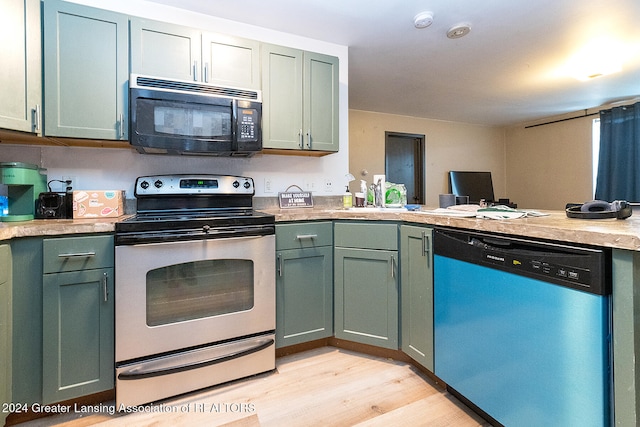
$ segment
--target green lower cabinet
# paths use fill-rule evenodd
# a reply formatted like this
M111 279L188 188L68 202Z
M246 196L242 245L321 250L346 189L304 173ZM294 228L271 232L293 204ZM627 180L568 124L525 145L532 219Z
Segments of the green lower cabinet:
M333 336L333 253L331 245L315 248L282 250L277 252L277 276L276 283L277 307L276 344L277 348Z
M12 361L12 262L11 249L8 244L0 244L0 360L3 360L0 364L0 403L7 403L12 402L11 395ZM4 425L8 413L0 408L0 425Z
M276 347L278 348L333 336L333 223L328 221L303 222L276 224Z
M344 248L336 248L334 253L335 271L335 334L336 338L392 349L398 349L398 300L397 251Z
M43 403L48 404L111 389L114 385L114 311L113 268L100 269L48 274L44 274L43 280Z
M404 225L400 226L401 297L401 350L424 367L432 371L434 370L433 301L433 266L432 243L432 228Z
M18 403L41 403L42 389L42 308L43 246L41 237L26 237L11 240L12 268L12 369L11 402Z

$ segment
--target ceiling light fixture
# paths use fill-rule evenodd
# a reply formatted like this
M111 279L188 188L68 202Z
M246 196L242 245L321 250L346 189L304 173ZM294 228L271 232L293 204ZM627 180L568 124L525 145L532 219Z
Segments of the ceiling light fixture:
M428 12L422 12L418 14L414 17L414 24L415 28L422 29L430 26L433 22L433 14L434 13L426 11Z
M451 39L455 39L460 38L466 35L470 32L470 28L471 29L469 24L459 24L449 29L447 33L447 37Z

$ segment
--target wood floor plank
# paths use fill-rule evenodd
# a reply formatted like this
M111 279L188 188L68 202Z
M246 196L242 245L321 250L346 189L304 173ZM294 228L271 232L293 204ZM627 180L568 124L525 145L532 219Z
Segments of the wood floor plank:
M81 417L57 416L20 424L20 427L81 427L96 425L105 427L128 426L179 427L183 426L268 427L358 426L363 427L402 425L438 427L471 427L488 425L479 417L447 393L436 388L431 381L407 363L366 355L332 347L323 347L277 359L277 371L188 394L152 405L158 410L164 404L165 411L128 414L94 414Z

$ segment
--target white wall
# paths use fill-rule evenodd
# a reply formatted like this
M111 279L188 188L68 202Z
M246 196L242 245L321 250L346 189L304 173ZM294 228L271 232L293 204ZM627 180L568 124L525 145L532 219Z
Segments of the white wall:
M518 198L521 207L526 208L564 210L567 203L582 203L593 199L593 175L592 156L593 120L598 117L590 116L528 128L524 125L510 127L506 131L507 186L508 192ZM547 121L555 121L555 117Z
M511 197L506 190L505 138L503 128L387 114L350 110L350 170L357 180L364 179L370 184L374 174L383 174L385 170L385 131L425 135L425 158L426 171L425 176L426 206L438 206L438 194L448 192L448 184L447 171L452 170L491 171L494 183L495 198ZM360 172L364 169L370 174L362 179ZM355 191L355 185L350 189Z
M339 74L340 88L339 92L340 114L339 120L340 152L318 158L301 156L259 155L249 159L142 155L130 149L106 149L8 145L0 144L0 162L18 161L36 164L48 169L48 179L58 179L65 175L77 177L76 189L125 189L128 197L133 197L133 186L136 177L147 174L182 173L205 173L243 175L253 177L256 183L256 196L276 196L278 191L283 191L290 185L295 184L306 189L313 187L314 194L325 195L338 194L348 169L349 148L348 135L348 47L274 31L267 29L194 13L141 0L77 0L73 2L118 12L242 37L337 56L340 62ZM265 193L264 183L266 178L272 181L272 193ZM325 180L332 182L333 192L325 192Z

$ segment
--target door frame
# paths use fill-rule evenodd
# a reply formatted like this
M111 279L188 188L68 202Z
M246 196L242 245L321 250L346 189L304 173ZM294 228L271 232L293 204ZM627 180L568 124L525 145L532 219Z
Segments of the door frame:
M416 140L417 143L414 152L414 187L416 190L416 194L420 200L416 203L424 205L426 201L426 184L425 180L426 172L426 147L425 142L426 138L424 134L417 134L389 131L385 131L385 174L387 174L388 167L386 152L390 137L396 137ZM407 203L411 203L413 202L408 200Z

